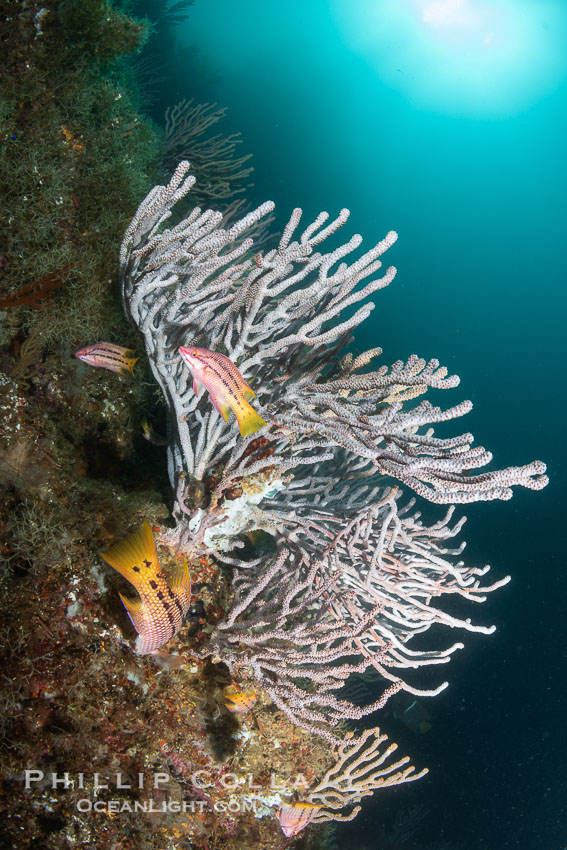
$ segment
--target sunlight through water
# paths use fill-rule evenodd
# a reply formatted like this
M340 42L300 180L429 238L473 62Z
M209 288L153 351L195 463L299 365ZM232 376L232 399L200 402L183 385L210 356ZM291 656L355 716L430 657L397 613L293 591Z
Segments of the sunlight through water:
M491 2L466 0L333 0L333 10L346 44L367 62L383 82L400 93L417 108L448 114L475 117L506 117L519 113L551 93L567 77L567 52L564 47L567 30L567 5L553 0L498 0Z

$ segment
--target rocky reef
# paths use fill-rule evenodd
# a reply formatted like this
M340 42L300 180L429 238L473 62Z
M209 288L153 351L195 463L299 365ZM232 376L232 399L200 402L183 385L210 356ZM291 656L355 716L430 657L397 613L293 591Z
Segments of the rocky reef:
M194 654L229 604L228 574L206 556L191 567L195 601L172 657L164 663L132 654L133 629L116 592L126 585L97 555L146 519L156 528L165 525L170 511L163 449L144 440L141 422L148 417L159 432L163 417L143 362L137 364L135 378L89 369L72 356L77 346L102 337L137 346L119 305L118 249L125 225L159 172L162 138L142 112L128 57L143 45L149 25L104 0L47 2L42 6L8 0L0 3L3 24L0 173L5 216L0 261L0 519L1 789L1 847L189 848L283 847L288 843L272 813L301 771L309 785L331 762L326 745L292 726L256 687L255 707L243 714L230 713L226 695L251 686L246 677L230 677L224 664L198 659ZM133 810L96 812L92 804L105 798L127 803ZM199 770L203 788L194 790L189 778ZM166 569L175 554L159 549ZM156 774L169 774L170 781L153 786ZM184 801L186 810L175 812L175 801Z

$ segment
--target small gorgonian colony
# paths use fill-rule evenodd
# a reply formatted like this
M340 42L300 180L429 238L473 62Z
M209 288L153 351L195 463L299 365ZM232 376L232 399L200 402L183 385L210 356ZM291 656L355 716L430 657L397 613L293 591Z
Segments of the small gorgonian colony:
M385 750L378 728L338 740L337 723L376 711L397 691L433 696L447 683L426 690L418 684L422 666L446 663L461 643L434 650L412 647L412 638L436 624L488 634L493 630L449 614L440 604L442 597L455 594L478 603L509 579L482 584L489 567L466 566L459 558L464 546L452 542L465 520L453 521L454 504L511 497L514 484L537 490L546 486L545 465L538 460L521 467L476 472L491 462L491 453L474 444L471 433L449 438L435 437L434 425L466 414L472 406L467 400L445 410L425 398L429 391L454 388L460 382L435 360L426 361L414 355L391 366L373 366L381 351L377 347L357 356L345 352L354 329L370 315L374 305L368 298L394 280L394 267L379 275L381 257L397 238L394 231L365 253L353 258L362 241L359 234L325 253L324 247L349 218L345 209L331 222L326 212L301 229L301 209L294 210L276 249L256 254L248 234L274 207L269 201L231 226L222 227L223 213L195 208L177 225L166 227L173 207L195 184L187 162L181 162L168 186L155 187L142 203L126 232L121 253L124 310L142 335L153 373L161 388L169 410L168 470L175 497L175 529L165 536L189 557L211 552L234 568L232 608L213 632L205 652L250 672L291 721L328 739L337 752L337 764L306 798L279 810L283 829L290 835L311 821L345 818L336 813L381 786L418 778L404 760L386 764L394 745ZM194 345L229 356L258 396L253 405L268 425L242 439L233 418L226 424L205 395L194 396L191 375L179 354L179 346ZM372 670L384 687L372 705L358 706L340 695L351 675ZM268 532L275 544L252 559L239 558L240 534L256 530ZM448 506L443 518L432 525L423 524L410 491L431 502Z

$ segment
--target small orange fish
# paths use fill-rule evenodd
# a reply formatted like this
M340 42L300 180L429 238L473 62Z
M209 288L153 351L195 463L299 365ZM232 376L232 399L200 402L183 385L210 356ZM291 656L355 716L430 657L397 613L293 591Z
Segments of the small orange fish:
M286 837L293 837L303 830L322 807L306 802L297 802L289 804L283 804L277 813L278 819L283 832Z
M119 594L122 601L138 634L134 651L141 655L153 653L175 636L181 627L185 615L190 606L191 590L191 582L186 559L177 567L169 586L162 573L151 528L145 521L143 527L106 551L100 553L102 558L125 577L139 593L140 599L128 599Z
M230 712L236 714L244 714L251 710L257 702L258 698L256 694L253 690L245 691L237 691L233 688L228 688L225 692L225 705Z
M100 368L104 368L122 375L128 371L133 375L133 367L139 358L132 357L132 350L121 346L106 342L100 342L80 349L74 354L77 358L94 367Z
M198 397L202 385L208 390L211 402L227 422L230 409L235 412L241 435L244 436L255 432L266 425L265 420L256 413L247 400L255 397L253 390L249 387L233 362L227 356L201 348L181 346L178 351L193 375L193 390Z

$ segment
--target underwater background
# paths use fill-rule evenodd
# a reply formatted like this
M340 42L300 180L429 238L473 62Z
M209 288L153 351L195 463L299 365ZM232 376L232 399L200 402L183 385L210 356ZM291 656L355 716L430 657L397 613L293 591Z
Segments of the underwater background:
M48 2L45 7L3 0L2 189L6 209L0 248L1 371L18 383L30 430L52 445L58 463L81 476L80 495L74 503L68 489L79 485L69 472L64 510L47 503L50 528L68 528L53 542L33 512L34 492L19 466L17 476L8 472L2 512L3 554L14 574L3 592L3 623L26 618L25 596L17 597L17 581L35 583L80 544L95 550L124 532L119 515L82 537L70 528L113 513L115 489L129 481L140 516L167 517L165 465L131 427L151 410L159 430L162 415L146 368L143 379L119 384L116 376L77 372L72 350L100 338L136 344L122 317L116 286L116 252L124 229L145 193L174 169L164 151L164 112L185 97L228 110L222 119L222 134L241 133L237 154L251 154L236 192L254 205L271 198L276 204L275 231L282 228L294 206L302 206L307 220L323 210L351 209L346 236L358 231L372 245L392 228L400 235L386 262L396 264L399 274L389 287L375 295L376 308L355 337L355 351L380 345L385 363L412 354L436 359L462 378L458 391L451 391L451 404L468 397L475 403L463 426L494 453L494 466L524 464L536 456L548 464L550 484L541 494L518 489L510 502L475 503L458 510L466 515L467 559L477 564L491 563L496 577L511 574L512 582L470 615L498 628L493 636L467 635L464 648L445 670L451 687L417 708L428 718L425 731L392 711L375 719L419 768L430 767L421 781L368 798L355 822L336 827L334 842L310 847L564 850L567 847L566 684L564 555L566 253L567 10L561 2L475 2L473 0L196 0L195 4ZM57 822L48 824L49 841L17 845L8 837L1 846L68 847ZM58 46L52 88L46 83L48 52L34 54L43 37ZM54 294L55 311L37 309L28 291L9 301L27 281L39 280L40 308ZM7 429L16 409L15 396L1 397ZM6 670L22 664L12 642L6 641ZM1 459L11 470L20 458L6 452ZM400 815L397 844L387 839ZM131 20L153 22L153 33ZM26 340L37 341L26 359ZM180 8L164 20L164 9ZM107 605L105 618L119 615Z
M483 606L481 621L498 625L492 638L472 636L452 663L449 689L427 704L433 728L421 738L397 725L398 740L431 767L427 780L399 790L397 800L429 807L418 834L427 841L450 841L468 848L563 849L567 844L565 589L562 550L565 539L565 337L567 266L565 234L567 203L567 10L562 3L425 3L354 0L292 0L282 3L212 1L197 3L179 38L195 41L220 78L199 97L228 105L231 127L242 132L247 150L253 152L255 201L272 198L283 223L293 206L302 206L308 216L346 206L352 211L347 228L373 241L395 228L400 238L386 259L399 268L395 282L375 296L376 308L357 335L357 346L381 345L388 361L411 352L437 359L462 378L456 394L475 402L465 425L482 445L489 445L498 466L522 462L535 453L547 462L551 481L539 498L518 491L510 502L465 505L467 556L513 578L511 583ZM353 823L342 827L350 847L372 847L384 802L377 794ZM436 6L439 20L422 20Z

